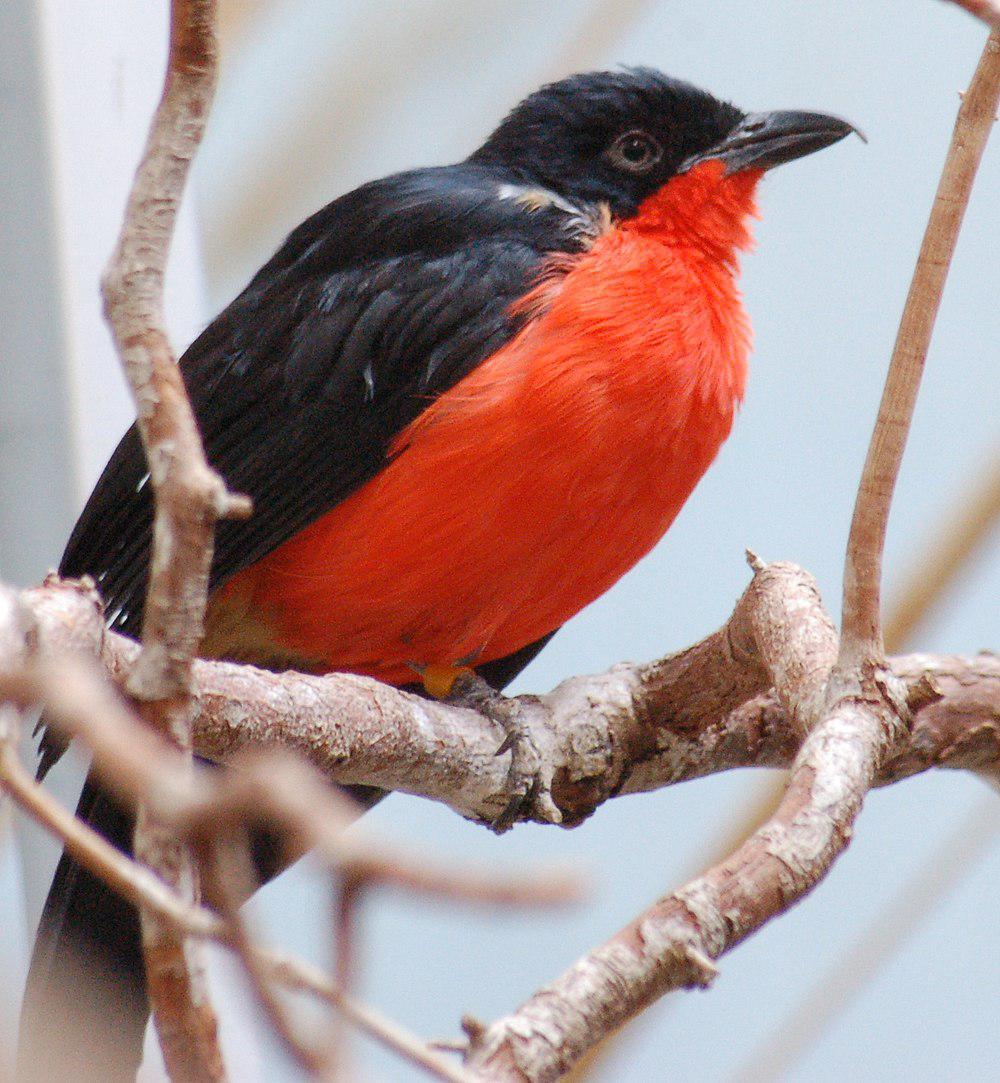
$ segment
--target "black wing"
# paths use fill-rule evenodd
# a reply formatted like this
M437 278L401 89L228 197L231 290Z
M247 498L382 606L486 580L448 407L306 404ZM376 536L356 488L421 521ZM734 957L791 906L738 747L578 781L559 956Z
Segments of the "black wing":
M220 525L211 578L213 588L269 552L363 485L385 465L392 439L430 403L511 338L519 326L509 307L534 284L548 254L578 251L585 242L586 216L558 200L518 199L510 179L482 166L464 165L403 174L366 185L325 207L296 229L245 290L190 346L180 363L210 461L233 490L251 496L255 514L247 521ZM65 576L91 575L97 580L113 629L137 636L141 626L151 536L152 502L144 453L134 425L116 449L72 533L59 571Z
M220 525L212 574L212 588L265 555L361 486L384 466L392 439L429 404L512 337L519 325L509 308L532 285L549 253L580 249L580 221L556 204L530 211L524 202L498 196L504 179L481 167L461 166L405 174L367 185L330 204L300 226L232 304L194 342L179 362L210 460L233 490L251 496L255 512L249 521ZM140 631L153 510L145 457L134 425L115 451L72 533L60 569L63 575L96 577L114 629L133 635Z

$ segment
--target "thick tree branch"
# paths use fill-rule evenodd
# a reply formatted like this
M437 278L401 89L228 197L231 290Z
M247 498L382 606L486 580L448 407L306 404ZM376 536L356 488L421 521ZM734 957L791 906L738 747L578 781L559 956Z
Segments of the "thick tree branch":
M801 725L790 720L755 652L750 629L761 620L750 611L790 582L796 605L816 607L810 621L820 642L827 622L810 579L793 565L774 564L767 567L768 584L750 586L723 628L689 649L650 664L620 664L605 674L570 679L541 699L552 706L545 743L558 781L555 790L566 825L573 825L609 796L647 791L736 767L789 768L801 744ZM196 661L193 671L195 741L201 753L225 761L257 748L280 747L301 753L334 782L377 785L437 800L470 817L488 822L505 799L506 762L495 754L499 738L493 722L470 710L413 696L367 678L336 674L318 678L297 673L278 674L223 662ZM983 770L1000 765L1000 659L987 653L969 658L917 654L889 660L891 671L904 684L915 711L912 731L880 769L880 785L935 767ZM50 579L46 586L25 591L21 598L37 624L34 639L39 657L57 662L72 647L95 658L101 651L106 668L121 681L137 648L131 640L104 631L94 595L73 582Z

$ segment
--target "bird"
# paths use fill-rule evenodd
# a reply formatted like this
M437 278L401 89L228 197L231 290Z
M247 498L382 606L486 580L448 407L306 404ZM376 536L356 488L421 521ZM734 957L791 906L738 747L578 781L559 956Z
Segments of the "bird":
M765 171L838 142L856 128L838 117L799 111L748 113L692 85L647 67L577 74L543 87L520 102L477 149L458 164L415 169L367 183L329 203L297 227L242 291L189 346L179 363L210 462L232 489L253 499L252 517L219 525L200 655L278 670L346 671L446 696L464 672L500 691L572 616L607 590L661 539L730 432L746 383L752 332L737 284L739 256L750 245L757 187ZM97 1017L113 1018L117 1036L113 1057L96 1073L104 1080L133 1077L147 1015L136 911L64 854L45 905L22 1015L22 1077L49 1078L58 1046L79 1067L85 1054L45 1017L45 993L65 980L73 948L86 952ZM59 572L95 579L112 630L138 638L149 566L153 497L140 435L133 425L112 455L70 537ZM77 813L127 851L133 820L88 778ZM63 744L48 730L41 740L40 776L59 758Z

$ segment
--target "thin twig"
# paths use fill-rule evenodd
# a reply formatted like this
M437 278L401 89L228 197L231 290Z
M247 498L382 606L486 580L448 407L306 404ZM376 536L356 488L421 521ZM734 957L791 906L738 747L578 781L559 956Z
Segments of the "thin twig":
M122 853L86 824L71 813L34 780L22 765L15 751L6 747L0 749L0 787L36 822L60 840L74 859L91 871L113 890L132 903L153 908L163 920L201 936L220 937L224 927L205 910L195 910L154 873Z
M333 934L335 958L334 982L343 993L350 995L357 988L358 964L358 923L360 904L370 880L365 876L349 870L342 874L334 890L333 909ZM336 1063L337 1076L342 1082L356 1077L352 1062L352 1052L345 1027L333 1027L330 1036L330 1047Z
M996 448L985 470L978 471L970 492L963 493L959 506L940 517L945 527L921 557L899 590L897 603L890 607L885 622L886 650L895 653L905 648L915 630L962 570L987 536L991 528L1000 521L1000 448Z
M976 801L945 841L907 882L865 931L795 1005L733 1076L734 1081L752 1079L757 1083L787 1079L805 1054L867 985L885 970L887 965L956 884L960 875L976 867L997 842L997 796L990 794Z
M14 753L0 755L0 787L23 809L67 847L74 857L127 899L152 911L159 919L185 935L215 941L232 950L234 945L231 927L217 915L186 900L154 874L110 845L102 836L68 812L25 771ZM329 1003L368 1036L436 1077L454 1083L473 1083L472 1077L458 1066L436 1055L424 1042L379 1013L342 994L331 979L316 967L279 953L252 948L257 963L272 981L318 996Z
M168 64L164 89L131 190L118 243L101 283L105 312L136 403L138 421L155 497L150 573L142 627L143 648L127 681L130 694L141 704L144 717L190 755L191 743L189 697L190 666L201 636L216 522L220 517L249 515L249 500L229 494L221 478L207 464L198 429L163 323L164 276L176 215L192 158L200 142L216 82L215 0L172 0ZM168 1073L175 1079L224 1080L225 1072L217 1037L217 1026L197 960L189 955L184 944L144 915L142 924L147 983L154 1018ZM193 898L197 882L189 855L140 809L135 840L136 855Z
M481 1083L481 1078L435 1053L426 1043L411 1035L397 1024L369 1006L364 1005L341 993L324 972L298 959L271 955L268 960L273 976L291 988L310 992L327 1000L341 1011L354 1025L384 1046L404 1057L416 1066L450 1083Z
M335 894L334 909L334 938L336 961L335 979L339 988L348 993L355 989L357 974L356 926L359 905L367 883L366 878L351 874L343 876Z
M850 531L845 572L841 648L843 665L857 665L867 658L881 658L884 652L880 612L880 590L884 544L890 506L937 312L971 190L1000 102L1000 32L992 30L972 80L963 98L903 312L874 431L863 470Z
M294 1018L286 1008L273 984L269 970L239 913L240 902L251 894L255 886L247 853L233 844L232 838L216 837L206 840L200 848L202 859L199 863L206 897L219 912L229 931L231 945L242 963L249 981L266 1016L290 1055L310 1076L323 1080L331 1080L331 1060L316 1043L302 1034Z
M975 17L995 28L1000 29L1000 4L995 0L950 0L950 2L960 7Z

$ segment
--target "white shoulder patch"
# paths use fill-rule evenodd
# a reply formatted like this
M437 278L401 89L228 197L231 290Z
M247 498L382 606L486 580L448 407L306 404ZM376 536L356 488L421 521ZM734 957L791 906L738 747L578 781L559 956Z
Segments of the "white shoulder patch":
M612 227L610 209L607 203L587 204L575 204L556 193L543 187L503 183L498 186L497 192L499 199L512 201L532 213L552 208L563 212L567 217L567 231L589 245Z

